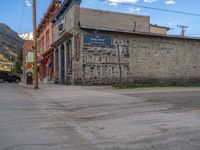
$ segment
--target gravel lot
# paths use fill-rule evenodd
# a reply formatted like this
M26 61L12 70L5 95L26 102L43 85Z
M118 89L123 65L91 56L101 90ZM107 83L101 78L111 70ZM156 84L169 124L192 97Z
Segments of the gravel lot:
M200 88L157 88L122 90L116 90L109 87L90 87L72 86L42 85L41 90L35 91L30 87L27 87L22 84L18 85L17 84L0 84L0 150L56 150L133 150L200 150Z

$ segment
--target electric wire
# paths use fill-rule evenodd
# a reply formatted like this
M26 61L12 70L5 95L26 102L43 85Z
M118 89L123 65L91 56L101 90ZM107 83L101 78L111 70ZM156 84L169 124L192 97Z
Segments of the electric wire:
M200 14L189 12L180 11L165 9L152 7L139 5L127 3L121 2L114 2L114 3L124 5L132 6L140 8L149 9L159 11L167 12L179 14L188 15L193 16L200 17ZM113 3L111 2L107 0L97 0L102 2Z
M22 0L22 5L23 3L22 8L22 10L21 15L19 27L19 32L21 32L23 26L24 18L25 8L26 8L24 0Z

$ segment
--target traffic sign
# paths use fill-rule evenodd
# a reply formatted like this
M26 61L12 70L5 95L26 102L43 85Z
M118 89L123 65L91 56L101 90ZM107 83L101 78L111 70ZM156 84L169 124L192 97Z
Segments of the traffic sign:
M27 69L32 69L33 68L33 64L32 63L28 63L26 66Z

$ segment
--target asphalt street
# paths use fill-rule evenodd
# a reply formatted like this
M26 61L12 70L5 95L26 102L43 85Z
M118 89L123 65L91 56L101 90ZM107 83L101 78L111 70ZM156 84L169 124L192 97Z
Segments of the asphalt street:
M200 150L200 88L152 88L144 89L116 90L109 87L89 87L73 86L47 85L42 85L41 89L36 91L31 87L20 84L16 84L2 83L0 86L0 150Z

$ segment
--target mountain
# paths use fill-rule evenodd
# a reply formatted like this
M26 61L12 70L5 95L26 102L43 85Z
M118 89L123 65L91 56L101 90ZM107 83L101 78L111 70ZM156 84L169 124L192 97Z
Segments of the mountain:
M1 23L0 24L0 53L1 57L0 58L0 62L4 62L2 61L7 60L11 62L15 62L17 57L17 56L22 48L23 44L23 40L18 36L18 34L5 24Z
M18 35L24 40L33 40L33 32L30 32L26 33L19 33Z

